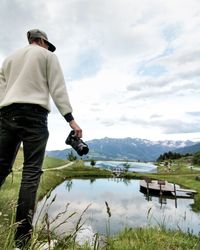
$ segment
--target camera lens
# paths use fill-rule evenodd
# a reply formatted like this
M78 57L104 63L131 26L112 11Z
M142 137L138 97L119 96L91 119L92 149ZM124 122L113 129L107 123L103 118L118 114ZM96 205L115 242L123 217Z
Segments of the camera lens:
M79 147L77 151L77 153L81 156L88 153L89 151L89 150L88 146L82 143L78 145L80 146L77 147Z

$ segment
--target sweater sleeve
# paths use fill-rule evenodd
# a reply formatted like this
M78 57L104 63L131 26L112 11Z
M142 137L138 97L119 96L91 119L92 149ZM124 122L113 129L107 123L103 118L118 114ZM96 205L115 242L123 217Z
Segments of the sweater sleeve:
M0 68L0 102L1 102L4 96L4 92L6 87L6 81L3 73L3 69L1 68Z
M68 114L64 115L64 117L67 122L72 122L70 121L74 120L74 118L72 114L70 113L66 113Z
M65 117L68 113L72 113L72 108L70 103L68 94L64 78L61 67L56 55L52 53L48 53L47 68L47 73L48 85L50 93L50 94L54 102L61 114Z

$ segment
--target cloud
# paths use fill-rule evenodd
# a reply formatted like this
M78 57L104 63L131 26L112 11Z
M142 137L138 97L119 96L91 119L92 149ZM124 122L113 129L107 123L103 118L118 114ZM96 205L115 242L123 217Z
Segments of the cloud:
M132 124L142 126L142 127L157 128L159 127L165 134L172 134L191 133L200 132L200 122L198 121L187 121L180 119L168 119L164 118L161 116L157 116L152 119L152 115L149 120L148 116L145 121L145 119L133 118L128 118L123 116L123 117L120 118L119 121L124 123L128 122Z
M185 133L193 133L200 132L200 123L192 121L193 122L188 121L176 120L166 120L163 122L158 123L162 128L164 133L168 134Z
M197 117L200 117L200 111L189 111L191 112L186 112L186 114Z
M26 32L32 28L39 28L47 32L50 42L55 44L57 48L56 52L62 67L74 112L73 113L77 121L84 130L85 139L97 138L106 136L121 137L129 135L140 137L158 137L166 133L175 137L175 133L187 134L190 132L199 133L198 118L200 108L199 99L199 71L200 7L199 0L176 0L172 1L154 0L149 5L149 0L97 0L93 1L89 0L58 1L54 0L37 0L33 2L22 0L12 0L8 1L2 0L0 12L1 27L0 48L0 62L16 49L27 45ZM64 118L56 119L59 115L57 110L53 104L50 119L50 143L58 145L66 132L65 124L60 121ZM60 135L56 135L55 127L59 127ZM57 144L53 141L56 136Z
M162 118L162 115L158 114L152 114L150 117L151 119Z
M104 125L106 126L104 127L108 127L116 125L114 124L116 123L112 120L113 121L106 120L104 120L100 122Z
M1 31L3 35L0 36L1 51L5 57L6 56L13 51L19 47L21 47L23 42L27 42L26 36L26 32L30 29L36 24L42 26L42 20L45 16L45 10L44 1L36 1L27 3L26 1L21 0L12 0L8 1L1 1L0 16L2 27Z

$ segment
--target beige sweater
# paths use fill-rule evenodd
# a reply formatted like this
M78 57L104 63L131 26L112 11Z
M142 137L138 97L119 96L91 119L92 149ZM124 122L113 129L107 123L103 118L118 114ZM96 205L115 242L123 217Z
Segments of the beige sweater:
M32 44L20 49L10 56L6 58L0 70L0 108L7 106L13 103L24 103L39 104L50 112L50 104L49 100L51 96L55 104L62 115L65 115L72 112L72 108L69 99L62 71L56 55L46 49L34 44Z

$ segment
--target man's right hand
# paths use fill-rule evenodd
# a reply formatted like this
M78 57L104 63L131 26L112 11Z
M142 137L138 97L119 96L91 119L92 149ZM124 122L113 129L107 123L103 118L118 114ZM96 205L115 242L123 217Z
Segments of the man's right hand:
M70 127L75 131L75 136L79 138L82 138L82 130L78 125L75 120L73 120L69 122Z

